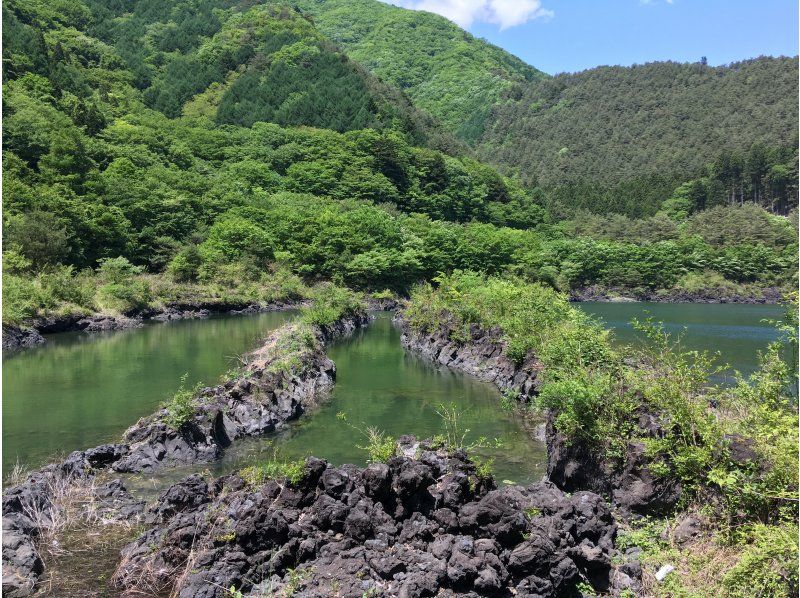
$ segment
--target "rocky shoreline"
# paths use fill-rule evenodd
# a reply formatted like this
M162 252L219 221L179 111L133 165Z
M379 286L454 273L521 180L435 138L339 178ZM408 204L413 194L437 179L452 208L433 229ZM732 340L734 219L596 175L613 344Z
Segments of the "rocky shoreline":
M323 460L308 458L299 480L273 479L255 483L236 473L211 481L195 475L170 488L146 514L147 531L125 548L113 582L122 590L149 588L183 597L219 597L232 587L244 595L361 596L578 596L577 585L585 582L600 591L635 589L637 582L621 568L613 566L616 525L602 498L586 491L568 495L546 482L524 487L511 486L497 490L491 477L482 477L462 450L448 451L406 436L399 440L400 456L362 468L348 465L335 468Z
M716 289L710 289L703 291L691 292L681 289L656 290L636 289L617 287L608 288L606 287L593 286L569 291L569 301L574 302L640 302L673 303L730 304L756 304L773 305L780 304L783 300L783 291L777 287L768 287L760 289L760 293L746 294L726 293Z
M680 483L668 476L656 476L650 470L644 440L630 443L623 463L612 462L579 440L566 438L556 430L554 424L557 414L551 411L545 414L546 422L543 436L547 446L548 461L547 478L563 491L571 492L589 490L605 496L622 514L656 514L669 511L677 504L681 493ZM435 362L472 375L489 382L523 402L528 402L539 390L542 365L531 353L519 364L510 359L500 329L486 330L475 324L470 326L468 339L461 339L443 317L443 325L433 331L423 331L413 328L400 312L394 320L403 330L401 341L405 348ZM663 432L657 417L647 413L640 413L637 422L641 438L659 438Z
M261 347L248 355L248 362L240 376L216 387L203 389L194 400L194 413L177 427L169 423L169 410L165 408L139 421L125 432L122 443L105 445L73 453L64 462L50 465L28 475L24 481L3 491L3 595L26 596L30 594L43 570L42 560L36 548L36 538L53 525L63 496L72 494L83 485L82 502L111 499L120 507L109 517L128 520L139 515L143 506L134 507L134 502L119 479L98 486L93 483L100 474L152 471L160 467L208 462L218 458L223 450L238 438L263 434L279 428L325 398L335 379L335 366L324 350L325 344L368 323L371 317L364 310L347 314L331 325L322 327L310 326L312 338L297 338L299 323L288 324L270 335Z
M229 314L236 315L262 313L295 309L305 306L308 302L272 302L264 304L254 303L193 302L170 304L158 309L151 309L121 314L104 314L100 313L88 315L74 314L35 319L25 326L5 323L2 328L2 350L8 351L37 346L46 343L43 334L80 331L90 333L122 330L142 327L146 321L165 322L189 319L205 319L217 314Z
M175 596L229 596L229 587L255 597L266 592L299 592L306 596L359 595L424 596L579 596L579 583L614 596L627 590L639 595L641 570L634 557L617 552L613 507L624 513L657 512L658 503L671 505L677 489L660 487L648 473L642 450L633 452L621 473L580 445L568 443L554 431L552 413L547 426L548 480L525 487L510 486L497 490L491 476L480 472L464 452L402 436L394 458L362 468L348 465L335 467L320 459L308 458L298 479L259 479L237 473L210 480L195 474L166 489L150 507L132 497L113 473L148 472L163 467L213 461L235 439L271 431L299 416L324 396L335 380L335 366L323 351L326 343L369 323L367 312L357 312L325 327L313 327L313 342L296 343L297 323L275 331L250 357L241 375L219 386L200 390L196 412L175 430L166 409L139 421L126 432L122 442L73 453L66 461L35 472L3 495L4 564L3 591L8 596L29 596L44 569L37 545L61 506L63 488L84 488L84 502L100 505L105 521L143 524L146 531L124 548L112 582L121 594L133 590L173 591ZM491 382L523 403L534 397L540 384L541 364L530 354L520 365L510 359L500 331L471 326L468 340L454 340L447 325L426 334L414 329L398 314L404 347L435 361Z
M499 329L485 330L477 325L470 325L468 340L453 339L453 329L446 323L433 331L422 331L411 326L400 311L393 320L402 330L401 343L408 350L418 354L434 362L471 375L485 381L492 383L502 391L511 394L521 401L526 402L537 392L542 365L533 355L529 355L520 363L516 363L508 357L506 344Z

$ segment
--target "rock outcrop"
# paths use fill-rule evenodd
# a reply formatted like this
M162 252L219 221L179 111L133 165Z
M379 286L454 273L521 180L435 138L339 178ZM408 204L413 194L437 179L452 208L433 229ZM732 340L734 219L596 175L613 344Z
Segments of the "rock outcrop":
M521 363L517 363L508 356L507 344L498 328L487 330L475 324L470 326L467 339L456 338L453 328L445 322L434 331L424 331L413 327L399 314L394 320L402 329L401 342L405 348L435 362L495 384L501 391L510 391L517 394L520 400L526 401L536 394L539 384L539 374L542 368L541 363L530 353Z
M249 314L296 309L308 304L307 302L278 302L264 304L250 303L203 302L172 303L160 308L134 311L121 315L99 313L88 315L78 313L37 318L31 321L28 327L21 327L14 325L3 325L2 350L14 350L44 343L43 334L72 331L95 332L115 331L142 327L145 321L165 322L188 319L204 319L218 313Z
M311 596L419 596L450 595L473 596L576 596L578 583L589 583L599 591L607 590L615 577L611 562L616 529L612 516L602 498L588 491L567 495L549 483L495 489L492 479L480 477L463 451L448 452L405 436L401 441L404 455L362 468L351 466L334 467L321 459L307 458L304 476L294 483L282 478L251 485L236 473L211 481L194 475L165 491L146 516L147 532L121 551L123 558L114 579L121 590L146 587L158 591L174 586L177 596L206 598L225 596L230 586L254 596L269 592Z
M129 520L140 515L145 505L132 498L119 479L94 484L98 472L109 469L121 472L150 471L165 464L182 465L213 460L236 438L269 432L295 418L324 397L334 381L335 367L324 351L324 343L366 324L370 320L365 311L348 314L335 323L323 328L309 327L310 338L291 336L299 324L287 325L270 335L262 346L248 356L249 361L242 376L213 388L207 388L196 398L196 414L176 430L166 423L166 408L141 420L127 431L122 444L110 444L72 453L64 462L51 464L27 476L24 482L4 490L2 499L3 519L3 596L30 596L43 569L43 563L37 549L37 536L52 525L57 511L64 508L63 502L78 494L80 499L94 504L92 516L110 520Z
M16 325L4 324L2 327L2 347L3 351L7 351L36 346L44 343L45 341L39 331L34 328L24 328Z
M194 415L177 427L169 421L169 410L165 408L139 421L125 432L124 440L129 447L128 453L113 466L115 470L121 472L151 471L165 465L184 465L215 460L234 440L247 436L256 436L275 431L298 417L325 398L335 382L335 365L324 351L325 343L336 337L346 335L369 322L366 312L357 312L324 327L310 327L308 332L300 332L300 324L289 324L273 332L261 347L248 356L248 363L240 376L215 387L203 389L195 401L196 409ZM311 338L299 337L306 333Z
M624 514L654 515L669 513L680 499L681 485L673 476L656 476L650 469L650 459L646 456L644 441L630 441L623 462L613 462L600 452L579 439L567 439L554 428L555 413L550 413L547 418L546 437L548 456L548 478L564 491L590 490L609 498L614 506ZM661 429L652 416L643 414L639 419L638 424L643 436L659 437Z
M557 432L553 424L557 413L547 413L547 423L544 434L548 455L547 477L559 488L568 492L587 490L606 496L622 513L657 514L669 512L677 503L681 490L680 484L670 476L662 477L655 476L650 469L643 442L631 442L624 463L612 462L603 454L578 439L568 439ZM403 329L401 341L406 348L433 361L470 374L495 384L499 389L515 391L523 401L529 400L538 391L542 364L530 353L520 365L507 357L507 346L499 329L486 330L475 324L471 325L466 339L454 338L453 329L445 320L435 331L423 331L413 327L400 315L394 319ZM643 436L659 437L662 431L656 419L648 414L642 414L638 422Z

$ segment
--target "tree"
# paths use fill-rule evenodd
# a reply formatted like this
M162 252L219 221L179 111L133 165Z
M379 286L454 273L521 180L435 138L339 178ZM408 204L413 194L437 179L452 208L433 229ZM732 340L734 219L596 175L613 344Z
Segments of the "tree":
M4 229L4 242L10 246L17 247L20 253L27 258L35 269L39 270L65 261L68 256L70 249L69 241L70 237L62 220L53 213L37 211L8 216Z

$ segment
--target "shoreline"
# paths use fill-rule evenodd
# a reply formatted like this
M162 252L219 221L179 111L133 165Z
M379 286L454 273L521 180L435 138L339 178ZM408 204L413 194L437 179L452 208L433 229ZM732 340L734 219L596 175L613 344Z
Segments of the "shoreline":
M680 289L659 290L653 291L642 289L630 289L613 287L609 288L594 286L569 291L568 296L571 303L595 302L614 303L643 302L681 304L740 304L763 305L778 305L783 302L784 290L777 287L767 287L760 289L760 295L755 293L743 294L708 291L701 291L691 292Z
M369 323L370 317L364 309L345 313L332 323L308 326L313 338L311 345L300 343L300 323L289 323L275 331L249 353L251 360L239 375L213 388L203 388L191 396L191 410L175 423L173 408L168 406L140 419L124 432L118 444L111 443L73 452L64 461L51 463L25 475L23 481L3 487L3 529L8 541L3 550L3 593L12 596L28 596L35 590L45 570L37 538L51 534L55 539L60 530L54 523L60 519L58 511L73 509L73 501L99 506L104 522L123 524L141 523L147 505L133 497L119 478L106 480L116 474L148 473L163 467L212 462L237 439L265 434L281 427L324 399L335 381L336 369L325 348L332 340L346 336ZM91 525L96 512L90 512L85 523Z
M45 334L56 334L64 332L84 332L89 333L128 330L141 327L146 323L164 323L174 321L192 319L206 319L216 315L239 315L285 311L302 308L310 303L306 300L297 301L278 301L263 303L252 302L232 303L200 302L168 304L161 308L146 309L124 314L111 314L96 312L88 315L74 314L38 318L25 325L3 324L2 348L4 352L15 352L22 349L35 347L46 343Z

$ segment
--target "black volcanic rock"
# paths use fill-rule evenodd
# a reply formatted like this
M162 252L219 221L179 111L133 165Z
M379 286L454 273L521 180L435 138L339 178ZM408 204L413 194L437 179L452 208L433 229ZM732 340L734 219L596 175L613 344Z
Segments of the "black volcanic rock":
M316 459L307 460L305 477L295 484L281 478L250 487L236 473L207 483L194 475L167 490L147 516L152 527L126 548L114 580L122 591L144 582L157 589L173 585L178 596L223 596L230 586L248 592L292 590L302 596L362 596L365 592L391 596L432 596L443 591L466 596L558 596L575 594L578 582L589 582L599 591L609 588L613 570L611 563L616 526L608 508L600 496L585 491L569 496L548 482L495 489L491 479L480 479L464 452L449 452L415 441L415 457L395 457L386 464L335 467Z

